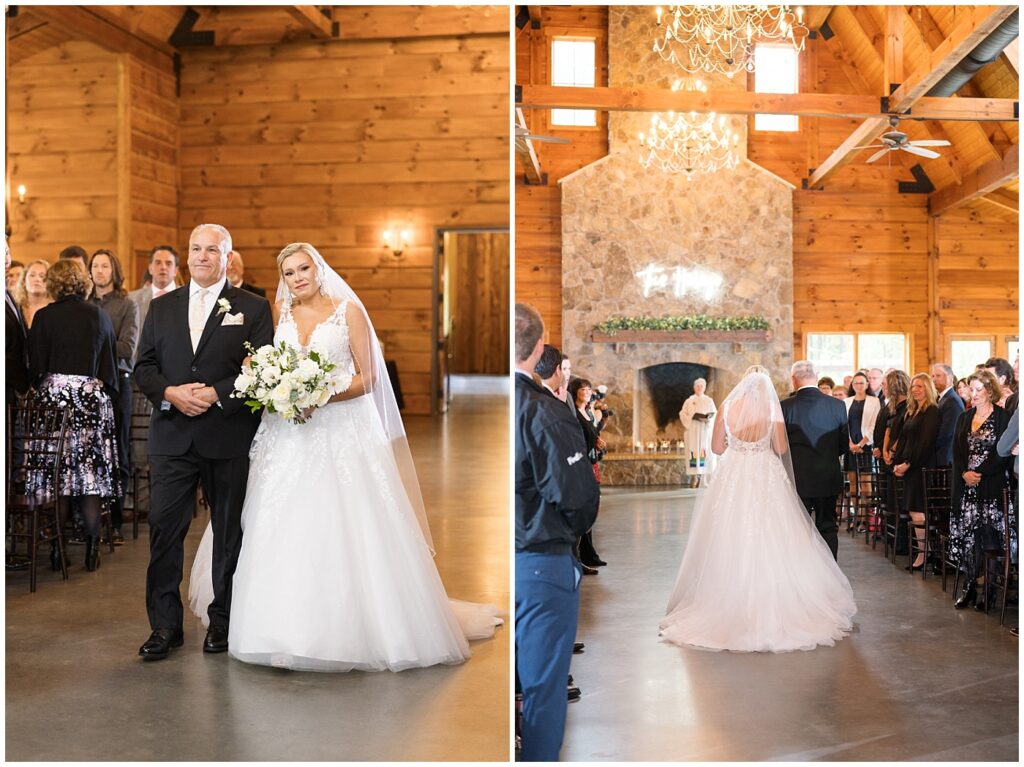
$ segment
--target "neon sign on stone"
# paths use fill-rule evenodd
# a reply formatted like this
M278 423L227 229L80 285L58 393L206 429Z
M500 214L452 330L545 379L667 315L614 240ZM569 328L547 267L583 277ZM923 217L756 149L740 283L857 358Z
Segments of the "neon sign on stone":
M699 268L676 267L672 269L652 264L634 274L641 281L644 298L649 297L652 292L660 292L671 291L676 298L683 298L689 293L698 294L708 301L713 300L718 293L723 282L722 274Z

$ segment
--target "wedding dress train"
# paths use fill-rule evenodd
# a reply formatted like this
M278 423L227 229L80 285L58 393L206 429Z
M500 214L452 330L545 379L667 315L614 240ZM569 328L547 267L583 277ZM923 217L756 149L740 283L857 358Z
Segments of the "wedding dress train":
M696 503L686 547L667 613L660 625L662 641L704 649L752 652L779 652L814 649L817 645L832 645L852 630L852 617L857 611L852 589L801 502L783 461L772 446L773 429L761 429L762 438L744 442L729 430L729 402L722 409L727 448L710 483Z
M449 600L403 486L390 444L370 397L364 396L320 407L304 425L292 424L277 416L265 415L253 443L247 492L242 515L243 542L233 585L228 654L245 662L310 671L393 670L463 662L471 655L467 640L491 636L501 621L497 607ZM354 373L343 304L313 331L308 344ZM190 584L190 607L206 622L206 607L212 595L210 580L212 533L208 526L196 557ZM298 330L289 313L283 315L274 338L299 348Z

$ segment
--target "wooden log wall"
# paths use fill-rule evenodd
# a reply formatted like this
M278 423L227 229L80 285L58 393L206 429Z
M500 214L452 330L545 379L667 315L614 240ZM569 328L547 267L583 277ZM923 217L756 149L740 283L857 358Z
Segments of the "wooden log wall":
M77 243L87 250L118 247L118 132L119 64L117 55L85 41L67 41L10 64L7 81L7 184L12 256L23 263L40 258L53 264L62 248ZM27 188L26 203L19 204L16 191L20 184Z
M525 110L526 122L533 133L566 137L572 142L567 145L536 142L534 146L547 179L545 185L526 185L521 170L517 170L515 189L516 263L516 300L532 303L545 320L547 342L558 346L562 343L561 247L561 198L558 180L578 169L606 155L608 151L607 113L598 113L597 128L563 128L550 126L548 110ZM550 84L550 47L553 36L576 36L596 38L597 85L608 85L607 59L607 6L542 6L539 28L534 29L530 22L516 33L516 82L522 84Z
M179 241L200 221L226 225L245 259L247 279L272 291L278 281L274 258L285 244L299 240L313 243L361 296L400 375L408 413L429 413L432 334L431 308L434 233L440 227L479 226L507 227L509 218L509 47L507 35L490 32L403 40L346 41L191 50L183 57L181 100L181 190ZM411 231L411 242L399 259L383 246L382 231L404 229Z
M510 238L508 233L454 233L446 238L446 257L450 265L449 292L455 325L452 343L453 358L451 372L461 374L505 375L509 373L509 296Z

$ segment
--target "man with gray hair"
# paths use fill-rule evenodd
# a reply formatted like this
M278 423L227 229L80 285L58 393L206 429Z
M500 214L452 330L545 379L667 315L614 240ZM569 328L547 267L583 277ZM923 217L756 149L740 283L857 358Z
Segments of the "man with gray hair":
M197 485L201 482L210 507L213 536L212 576L214 597L208 608L209 627L202 651L216 653L227 651L232 582L241 546L241 513L248 478L250 446L261 416L245 407L242 400L230 397L246 353L245 342L257 348L272 343L274 330L268 301L227 284L225 268L232 241L226 228L208 223L195 228L190 236L188 254L190 283L151 302L141 336L134 377L139 388L153 404L149 441L151 476L150 514L150 559L146 582L146 605L152 633L138 653L146 661L160 660L183 643L183 607L180 594L185 538L191 521Z
M836 503L843 486L840 458L848 449L849 437L846 408L842 402L821 392L817 385L818 376L813 364L805 359L794 363L791 369L791 381L795 393L781 403L790 446L797 492L806 509L814 518L817 529L831 550L833 557L837 558L838 543Z
M577 627L580 572L572 552L576 539L592 527L597 515L599 490L589 461L584 437L573 413L532 378L537 364L544 352L544 325L538 312L530 304L515 304L515 574L516 672L523 695L522 724L522 761L558 761L568 705L566 687ZM560 356L555 349L549 354L551 374L560 367Z
M941 420L936 442L935 453L937 467L951 466L953 462L953 447L955 427L960 413L964 412L965 407L963 401L954 389L956 378L951 366L944 363L937 363L932 366L931 375L936 390L939 394L938 404Z
M231 250L228 256L227 266L226 270L228 281L234 287L254 293L262 297L266 298L266 290L246 282L244 279L244 263L240 253L236 250Z

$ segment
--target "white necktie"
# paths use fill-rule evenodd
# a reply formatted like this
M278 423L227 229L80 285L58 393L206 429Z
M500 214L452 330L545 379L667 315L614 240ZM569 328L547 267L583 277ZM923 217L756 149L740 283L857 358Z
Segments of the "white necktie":
M209 291L204 288L197 292L191 299L189 315L189 324L190 334L193 352L195 352L204 330L208 315L206 304Z

